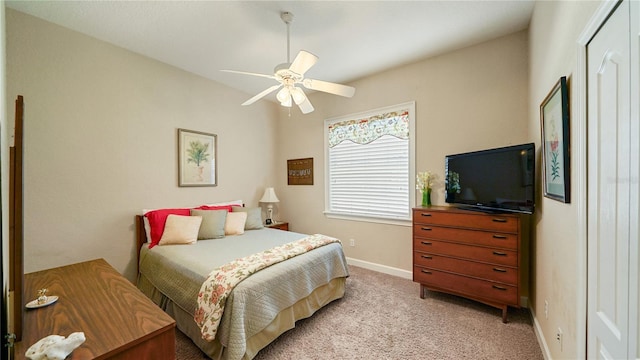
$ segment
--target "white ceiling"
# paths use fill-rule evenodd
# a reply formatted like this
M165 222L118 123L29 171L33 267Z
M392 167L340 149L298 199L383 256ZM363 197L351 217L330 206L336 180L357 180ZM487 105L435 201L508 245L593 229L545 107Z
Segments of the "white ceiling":
M527 28L533 11L534 0L477 1L105 1L6 1L7 7L44 19L227 85L253 95L274 84L274 80L218 71L225 69L271 74L276 65L287 62L286 26L279 16L282 11L289 11L295 16L291 25L291 61L301 48L317 55L320 60L305 75L309 78L344 83L387 69L492 39ZM276 100L272 94L265 99Z

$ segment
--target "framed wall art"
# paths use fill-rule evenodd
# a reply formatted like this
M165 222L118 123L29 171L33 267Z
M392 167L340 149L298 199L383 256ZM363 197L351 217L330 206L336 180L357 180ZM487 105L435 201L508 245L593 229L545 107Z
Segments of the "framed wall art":
M570 203L570 167L569 144L570 140L569 133L569 101L566 77L561 77L544 100L540 107L542 142L543 191L545 197L566 203Z
M183 129L178 129L178 161L179 187L210 186L217 186L217 153L216 149L217 135L201 132Z
M287 160L288 185L313 185L313 158L306 158L302 159L295 159Z

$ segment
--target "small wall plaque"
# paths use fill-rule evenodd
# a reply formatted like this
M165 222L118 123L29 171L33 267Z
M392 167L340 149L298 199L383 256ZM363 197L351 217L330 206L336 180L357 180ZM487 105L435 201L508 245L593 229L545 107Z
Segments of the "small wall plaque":
M305 158L303 159L295 159L287 160L288 181L288 185L313 185L313 158Z

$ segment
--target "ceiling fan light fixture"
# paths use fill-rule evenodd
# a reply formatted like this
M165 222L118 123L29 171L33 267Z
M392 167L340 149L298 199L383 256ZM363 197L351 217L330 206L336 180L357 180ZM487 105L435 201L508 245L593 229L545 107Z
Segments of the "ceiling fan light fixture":
M281 106L291 108L292 106L292 102L290 97L287 101L281 103Z
M291 96L290 90L285 85L276 95L276 99L281 103L287 102L285 101L288 99L290 99L290 94Z
M299 105L306 100L306 96L303 91L299 88L294 86L291 90L291 96L296 104Z
M290 96L288 96L285 100L280 103L282 107L291 107L292 105L292 97Z

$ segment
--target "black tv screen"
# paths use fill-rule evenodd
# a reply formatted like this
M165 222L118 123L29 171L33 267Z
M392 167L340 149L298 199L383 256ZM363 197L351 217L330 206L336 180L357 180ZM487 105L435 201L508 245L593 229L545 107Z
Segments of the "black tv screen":
M489 211L502 212L533 213L535 204L535 147L533 143L484 150L445 156L445 180L446 202L455 205L468 208Z

